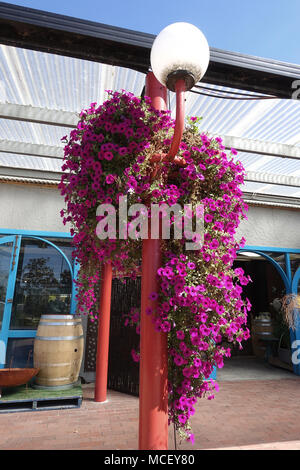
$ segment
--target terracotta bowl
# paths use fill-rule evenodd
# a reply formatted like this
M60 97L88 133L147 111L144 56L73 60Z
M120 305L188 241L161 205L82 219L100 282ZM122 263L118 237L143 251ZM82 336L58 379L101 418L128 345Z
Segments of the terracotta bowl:
M37 374L39 370L38 368L9 368L7 369L0 369L0 387L12 387L26 384L29 380Z

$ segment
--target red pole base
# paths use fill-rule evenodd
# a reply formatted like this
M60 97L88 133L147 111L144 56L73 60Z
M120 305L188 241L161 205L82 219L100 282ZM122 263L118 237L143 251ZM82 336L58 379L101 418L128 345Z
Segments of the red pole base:
M168 450L168 401L167 378L168 374L167 361L167 335L156 331L152 322L153 316L146 313L146 307L155 308L156 302L148 300L151 292L157 292L157 283L156 276L157 270L160 266L160 251L159 240L143 240L142 267L142 292L141 315L140 370L140 388L139 399L140 403L139 414L139 450Z
M100 302L98 326L98 335L97 350L96 369L95 392L95 402L102 402L106 401L107 395L107 382L108 364L109 342L110 320L111 299L112 277L112 269L111 262L107 262L103 268L100 293Z

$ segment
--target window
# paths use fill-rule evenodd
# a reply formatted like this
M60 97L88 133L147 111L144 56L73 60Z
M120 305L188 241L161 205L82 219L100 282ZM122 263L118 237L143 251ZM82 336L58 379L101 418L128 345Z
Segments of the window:
M10 329L20 329L24 330L29 329L37 329L41 314L69 314L70 306L72 287L72 282L70 270L66 261L59 251L44 241L22 237L12 310L11 316ZM71 253L70 243L68 241L59 243L64 248Z

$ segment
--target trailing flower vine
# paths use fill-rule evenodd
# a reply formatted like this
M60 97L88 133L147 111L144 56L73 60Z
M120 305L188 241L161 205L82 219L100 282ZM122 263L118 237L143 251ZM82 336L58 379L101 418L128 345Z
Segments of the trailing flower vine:
M151 293L150 300L158 300L158 308L154 311L148 308L147 314L151 315L156 329L168 335L169 403L169 422L174 424L181 437L193 441L190 422L198 398L205 396L211 399L218 386L210 377L214 367L222 368L224 357L230 357L230 344L240 344L250 336L246 327L247 313L251 307L249 300L242 298L242 287L250 281L241 268L232 269L238 248L244 246L245 240L235 241L236 230L241 220L246 217L247 206L242 199L240 187L244 178L244 170L240 161L234 161L235 149L227 154L220 138L210 138L207 134L198 132L197 123L200 118L190 118L182 139L178 155L186 161L182 168L171 162L157 163L154 171L151 156L168 152L174 125L169 112L154 110L149 98L140 99L129 93L109 92L109 99L99 106L95 103L81 113L77 128L64 138L65 145L62 181L59 186L67 207L61 211L64 223L71 223L75 256L80 264L77 299L79 311L95 319L98 315L95 291L100 281L100 265L110 259L116 275L137 277L141 260L141 240L132 240L117 231L112 237L102 240L96 234L97 225L104 217L95 215L99 204L111 204L117 208L121 197L127 196L128 205L139 203L169 204L169 206L191 204L191 218L195 213L197 204L202 203L204 222L204 242L199 250L185 250L185 235L180 239L161 240L162 263L158 271L159 291ZM139 333L139 312L137 308L125 313L125 323L135 327ZM126 226L126 230L135 229L134 216ZM132 351L133 359L139 361L139 351ZM169 222L174 230L176 221L174 216Z

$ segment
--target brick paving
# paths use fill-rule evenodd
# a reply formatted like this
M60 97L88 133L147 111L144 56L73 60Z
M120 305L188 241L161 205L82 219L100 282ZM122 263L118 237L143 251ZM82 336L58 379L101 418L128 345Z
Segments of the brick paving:
M219 383L220 389L215 399L210 401L203 399L198 403L196 412L191 421L195 437L195 444L177 443L177 449L187 450L210 449L300 449L300 386L299 378L275 380L248 380ZM93 402L93 385L83 385L83 403L79 409L8 413L0 414L0 450L77 450L136 450L138 443L138 398L109 390L107 402L102 404ZM169 450L174 450L173 428L169 428Z

